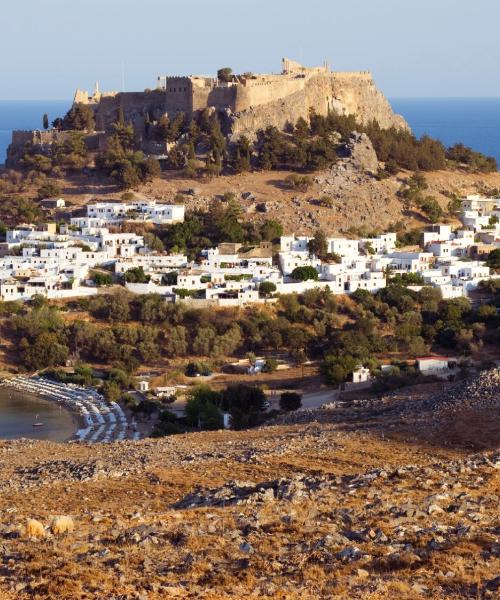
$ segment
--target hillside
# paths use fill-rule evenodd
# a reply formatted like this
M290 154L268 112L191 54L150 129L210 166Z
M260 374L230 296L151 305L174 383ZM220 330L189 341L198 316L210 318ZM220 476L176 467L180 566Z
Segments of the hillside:
M369 231L384 229L400 221L406 228L421 228L429 225L429 221L419 210L406 211L398 194L411 173L403 170L397 175L380 180L369 174L354 170L343 170L342 162L331 169L312 174L312 185L305 191L289 189L285 180L291 173L284 170L256 171L233 175L224 175L210 179L189 178L181 173L168 171L148 183L140 185L133 193L139 198L153 198L168 202L174 200L184 202L187 209L207 209L211 200L233 191L243 210L242 219L253 221L275 219L281 222L286 233L310 233L321 226L328 234L345 233L351 228L363 228ZM425 193L435 198L446 213L450 194L454 193L460 196L500 188L500 173L470 173L459 170L425 172L428 189ZM72 214L97 197L102 201L119 199L122 192L111 180L99 175L78 174L50 180L57 184ZM35 181L14 192L13 197L34 198L41 182ZM332 199L332 207L322 206L318 200L325 195ZM56 216L68 216L66 211Z
M400 392L370 401L305 413L307 422L300 425L278 425L249 431L188 434L157 440L96 446L37 443L24 440L0 443L0 544L3 564L0 573L1 598L121 599L198 598L343 599L498 598L500 561L498 531L500 374L498 369L482 374L478 380L452 387L445 384L420 386L407 395ZM76 531L65 535L28 540L22 529L29 516L48 524L52 514L72 515ZM469 435L456 436L458 426Z

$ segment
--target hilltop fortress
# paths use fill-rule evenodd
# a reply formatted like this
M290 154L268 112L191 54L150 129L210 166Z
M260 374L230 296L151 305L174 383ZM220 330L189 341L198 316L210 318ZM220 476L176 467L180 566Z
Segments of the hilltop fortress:
M382 127L409 128L403 117L395 114L381 91L377 89L370 72L332 72L328 65L310 68L284 57L282 61L282 71L278 74L256 74L248 73L234 76L233 81L225 82L213 77L197 76L158 76L156 89L142 92L101 92L97 89L91 97L86 91L77 90L73 101L88 104L94 107L97 128L106 131L116 119L117 110L121 106L126 120L133 123L137 133L143 131L146 115L155 120L165 114L171 116L181 112L191 115L206 108L212 108L225 117L226 131L236 136L243 133L253 135L258 129L273 125L281 129L288 123L295 123L300 116L307 119L310 109L321 115L333 110L341 114L354 114L364 123L376 119Z
M375 120L384 128L396 127L410 129L403 117L394 113L383 93L377 88L370 72L333 72L327 63L318 67L307 67L283 57L281 73L275 74L259 74L247 73L232 76L231 81L223 81L217 77L199 76L158 76L156 88L138 92L102 92L97 84L92 96L85 90L77 90L73 102L92 106L95 116L96 132L87 136L87 144L90 150L104 149L106 140L121 108L126 121L133 124L137 142L148 153L163 154L164 149L146 139L146 123L156 121L165 114L170 118L181 112L191 116L206 108L217 111L224 131L233 141L243 134L253 138L258 130L271 125L283 130L288 124L294 124L301 117L308 119L311 109L322 116L332 111L342 114L354 114L362 124ZM8 153L7 164L14 166L22 154L26 143L31 143L42 151L54 142L65 139L66 132L55 130L37 131L14 131Z

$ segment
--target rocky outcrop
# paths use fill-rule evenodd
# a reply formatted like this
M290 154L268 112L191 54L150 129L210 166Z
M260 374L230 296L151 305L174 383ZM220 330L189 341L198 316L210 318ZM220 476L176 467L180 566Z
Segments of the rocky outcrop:
M370 138L364 133L353 132L344 149L344 155L346 158L344 165L351 168L356 171L362 172L366 172L374 174L378 172L378 159Z
M332 73L311 77L306 83L303 88L284 98L278 98L260 106L252 106L245 110L231 115L231 129L234 139L243 134L252 137L257 130L270 126L274 126L282 129L290 123L294 123L301 117L308 119L311 110L324 115L331 111L346 115L353 114L363 124L376 120L382 128L394 127L410 130L403 117L394 113L390 104L383 94L376 86L370 73Z

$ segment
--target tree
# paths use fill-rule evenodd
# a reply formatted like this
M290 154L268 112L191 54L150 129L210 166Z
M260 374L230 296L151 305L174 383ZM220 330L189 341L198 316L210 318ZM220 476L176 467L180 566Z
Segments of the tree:
M262 413L265 409L266 396L261 388L254 386L249 386L242 384L235 384L227 387L222 393L221 406L224 410L230 411L231 417L231 424L234 429L242 429L255 426L260 423Z
M346 381L348 377L354 370L358 364L359 360L348 354L344 354L339 356L332 355L328 355L321 367L321 371L327 383L337 386Z
M63 129L72 130L93 131L95 126L93 107L80 103L75 103L62 120L62 125Z
M195 388L189 392L185 410L186 420L190 426L202 429L212 430L221 429L223 426L223 418L218 407L220 400L220 394L206 385L195 386Z
M500 248L496 248L489 253L487 258L486 263L491 269L498 270L500 269Z
M40 200L48 198L53 198L57 197L61 194L61 190L59 186L54 181L48 180L42 184L38 189L37 194Z
M95 271L90 274L96 286L101 287L99 286L110 285L113 283L113 279L111 274L107 273L103 273L98 271Z
M168 357L172 358L185 356L188 351L188 339L186 326L176 325L166 331L164 337L164 351Z
M122 392L120 385L114 380L106 380L102 386L101 391L108 402L117 402L121 398Z
M164 244L159 237L154 234L150 232L146 232L143 237L146 244L151 251L162 252L165 250Z
M30 369L41 369L65 364L69 353L68 347L60 341L58 334L54 332L44 332L39 335L31 342L24 338L20 340L19 347L21 350L24 364Z
M43 127L46 131L49 127L49 120L48 115L46 112L43 116Z
M301 281L312 280L318 280L318 272L314 267L310 266L301 266L297 267L292 271L291 276L293 279Z
M268 219L263 222L259 229L260 234L263 240L268 241L279 241L279 239L283 234L283 227L281 223L273 219Z
M251 147L249 139L246 136L242 135L238 140L235 147L233 156L232 165L236 173L242 173L250 170L251 162Z
M217 77L220 81L225 82L231 82L233 79L232 69L229 67L223 67L225 68L220 68L217 72Z
M110 321L120 322L129 320L130 316L130 306L129 295L124 291L118 292L108 297L107 310L107 314Z
M279 404L281 410L288 411L292 411L296 410L300 408L302 404L302 397L300 394L293 392L285 392L281 394Z
M443 216L443 212L441 208L436 199L429 196L423 200L419 202L419 206L422 211L429 219L432 223L436 223Z
M125 282L132 283L146 283L150 281L150 276L146 275L142 266L134 267L128 270L123 274L123 278Z
M276 286L273 282L269 281L262 281L259 286L259 292L262 296L267 297L268 297L277 290Z
M328 244L326 236L324 232L320 229L318 229L308 243L308 249L310 254L316 256L321 259L327 255L328 251Z

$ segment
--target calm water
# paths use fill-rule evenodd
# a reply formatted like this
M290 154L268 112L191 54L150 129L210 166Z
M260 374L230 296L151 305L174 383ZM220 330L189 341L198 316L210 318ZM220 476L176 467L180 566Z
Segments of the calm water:
M56 402L50 402L27 395L23 392L0 387L0 439L30 438L63 442L72 436L76 429L76 425L71 414L66 409L60 409ZM35 421L44 422L44 427L33 427L32 425Z
M0 100L0 164L4 164L7 146L10 144L12 130L17 129L21 130L42 129L43 125L43 114L47 112L50 122L59 116L64 116L71 104L69 100L37 101L4 101Z
M405 117L418 137L425 134L438 138L446 145L462 142L483 153L494 156L500 165L500 98L417 98L390 99L394 109ZM64 115L71 104L70 100L47 101L0 101L0 164L4 162L7 147L10 142L12 129L29 129L42 128L43 113L48 112L50 122L56 117Z
M494 156L500 167L500 98L453 98L427 99L423 98L415 99L403 99L391 99L391 103L395 111L405 117L417 137L427 134L442 141L447 147L461 141L468 146L489 156Z

